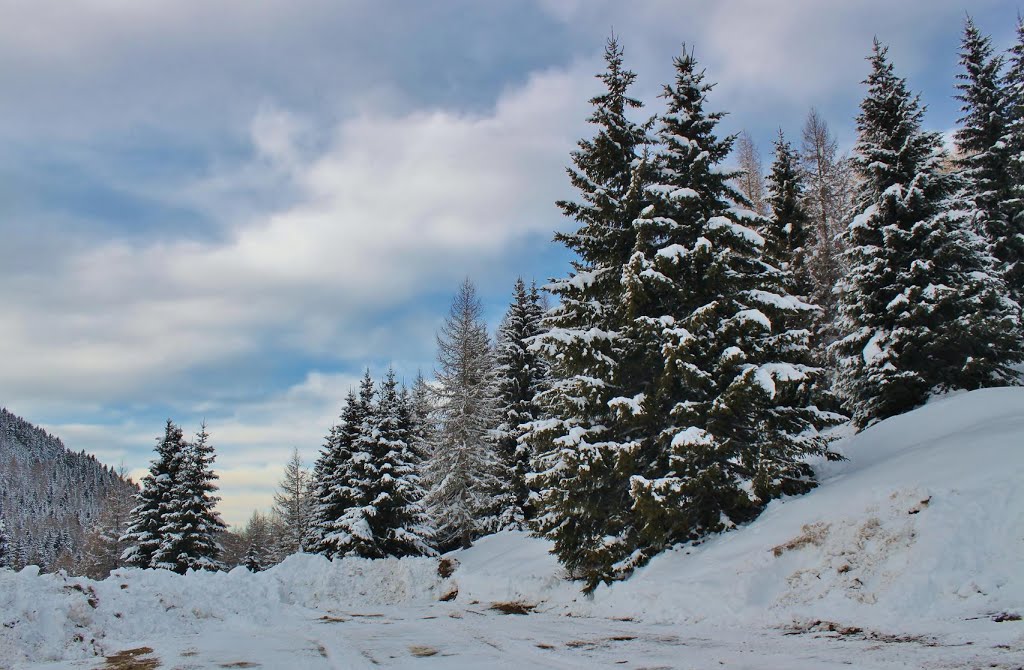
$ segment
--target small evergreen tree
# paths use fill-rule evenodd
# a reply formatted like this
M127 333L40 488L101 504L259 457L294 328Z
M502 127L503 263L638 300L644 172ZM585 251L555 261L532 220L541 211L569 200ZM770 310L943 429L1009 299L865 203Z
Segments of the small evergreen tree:
M171 570L183 574L189 570L220 570L223 566L217 559L221 550L216 537L226 528L215 508L220 498L213 494L218 490L214 482L218 477L213 470L215 455L204 422L193 443L184 443L184 448L179 451L167 502L160 509L160 528L161 542L153 557L152 566Z
M527 520L533 517L533 513L528 475L532 470L533 451L529 443L523 439L528 424L540 418L540 410L534 398L543 390L546 374L546 366L537 351L530 349L530 345L541 332L542 312L535 284L527 291L524 281L519 277L514 286L513 300L500 326L497 341L497 355L500 401L502 417L497 429L496 442L499 455L507 472L506 502L499 521L500 528L524 528Z
M271 519L257 511L254 511L242 533L246 548L241 564L252 572L258 572L271 567L274 563L274 548L273 527Z
M849 273L841 284L840 330L846 335L832 347L840 358L839 390L851 409L855 426L862 427L921 405L933 392L949 389L970 389L1010 382L1015 376L1009 366L1021 359L1018 308L1004 298L1006 289L964 215L962 206L949 200L960 188L958 176L942 170L946 159L939 134L921 130L923 111L917 98L908 92L905 80L895 75L885 48L876 40L870 61L873 69L865 83L869 87L858 117L857 165L862 178L858 196L860 212L847 231Z
M158 440L156 457L152 462L148 474L143 477L141 489L136 498L137 504L131 511L128 529L122 539L127 547L122 556L125 564L143 568L153 567L155 558L164 541L164 514L173 501L172 490L179 476L182 454L186 447L181 429L168 418L164 437Z
M426 504L435 526L437 548L443 551L460 546L468 548L475 537L495 531L498 509L497 496L501 490L500 467L491 432L498 420L496 366L488 332L482 317L482 306L472 283L468 279L463 282L452 304L450 312L438 335L437 407L438 425L435 444L425 470L428 489Z

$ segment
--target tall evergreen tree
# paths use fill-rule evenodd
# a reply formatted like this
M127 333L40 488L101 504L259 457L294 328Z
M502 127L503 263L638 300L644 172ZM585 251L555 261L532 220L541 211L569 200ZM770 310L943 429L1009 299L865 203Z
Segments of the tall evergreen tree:
M331 557L350 556L379 557L383 555L375 543L369 520L372 509L369 505L371 488L379 475L374 458L373 422L375 389L368 369L361 382L358 397L350 393L343 411L341 423L332 431L317 468L316 506L313 535L309 550Z
M498 509L497 497L501 494L500 463L495 447L492 432L498 421L498 395L494 354L482 315L482 306L472 283L467 279L462 284L438 336L437 411L439 425L433 450L425 469L428 487L427 506L435 525L437 548L443 551L459 546L469 547L473 539L496 529Z
M414 556L435 554L432 544L430 521L423 507L425 491L420 479L419 471L421 463L411 444L413 417L407 394L399 391L394 371L390 367L380 389L378 406L374 416L373 434L376 446L374 456L378 477L371 490L371 504L374 511L369 522L377 545L385 556Z
M1008 66L1002 84L1005 101L1006 120L1003 153L1006 157L1004 167L1009 179L1009 191L1003 200L1001 213L1006 227L1003 231L994 229L989 231L992 249L1012 296L1020 305L1024 307L1024 19L1018 17L1017 38L1008 55Z
M729 183L736 175L721 168L734 139L716 137L715 129L723 114L704 109L710 85L692 55L686 53L675 60L676 78L663 92L667 105L658 133L660 144L648 193L651 203L636 222L638 233L635 252L623 276L636 362L628 375L643 382L642 393L621 401L636 428L642 470L632 478L632 495L637 521L639 553L632 564L670 544L694 539L752 518L769 500L781 494L801 493L815 485L807 456L827 454L826 442L817 430L839 419L819 410L815 403L821 370L812 365L804 314L817 308L787 293L792 274L767 262L764 238L755 230L768 224Z
M152 559L152 566L171 570L183 574L189 570L217 570L223 567L217 559L221 550L216 538L226 527L216 509L216 503L221 499L215 495L217 487L214 481L219 478L213 470L215 455L204 422L194 442L184 444L178 455L178 463L172 468L171 487L168 500L160 509L160 528L161 542Z
M941 169L946 159L939 134L921 130L923 110L917 97L910 94L903 79L896 76L883 46L876 40L870 62L873 69L865 82L868 88L858 119L857 166L862 178L858 195L859 214L847 230L849 273L841 284L840 329L846 336L832 346L840 358L840 391L848 403L858 428L921 405L933 392L949 389L970 389L1007 382L1014 376L1009 366L1021 358L1018 308L1003 297L1006 289L959 206L949 200L961 188L958 177Z
M496 443L509 485L505 505L498 524L503 528L523 528L533 513L528 475L532 470L533 451L528 441L521 439L526 431L526 425L540 418L540 410L534 398L543 390L546 376L546 365L537 351L531 350L530 345L541 332L542 312L535 284L528 290L520 277L515 283L512 301L499 328L497 343L497 355L500 401L502 416L497 431Z
M816 290L811 263L811 220L806 207L805 196L806 187L799 163L799 157L780 130L775 145L775 156L768 179L770 217L762 231L765 239L765 254L769 260L792 275L792 284L787 288L793 294L810 300Z
M966 189L964 205L974 212L976 229L984 232L989 241L990 249L1009 286L1024 287L1024 229L1014 222L1016 213L1013 170L1009 170L1011 144L1008 140L1008 115L1010 100L1001 87L1000 74L1004 58L993 54L990 38L982 34L969 16L966 20L960 51L961 72L957 74L957 98L962 104L960 126L954 134ZM1020 298L1022 294L1020 289L1013 291L1014 297Z
M628 263L635 244L633 222L643 210L644 157L650 141L647 124L634 123L628 116L642 104L628 95L637 75L623 67L623 50L613 37L605 48L606 71L599 75L605 91L590 100L594 110L588 120L595 128L593 138L581 140L572 155L573 167L567 171L580 200L557 203L564 214L580 223L577 231L555 235L577 258L568 277L553 281L547 288L558 297L558 304L543 317L543 332L534 346L550 364L551 383L537 398L546 417L533 423L524 439L538 451L536 460L539 514L535 522L537 530L553 541L556 554L572 575L586 578L590 588L614 571L613 567L633 550L629 489L634 445L628 435L620 435L614 421L616 411L608 403L617 397L633 394L619 383L635 386L622 371L620 363L629 346L620 330L624 322L622 268Z
M128 530L122 539L127 546L122 557L127 565L144 568L153 567L154 560L164 541L164 514L173 500L172 488L179 477L179 470L186 445L181 429L168 418L164 437L158 441L155 457L147 475L143 477L141 489L136 497L137 505L131 512Z

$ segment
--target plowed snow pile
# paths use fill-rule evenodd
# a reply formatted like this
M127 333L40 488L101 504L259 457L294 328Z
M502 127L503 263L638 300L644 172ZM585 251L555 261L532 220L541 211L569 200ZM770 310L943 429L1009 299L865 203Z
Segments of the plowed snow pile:
M258 649L262 638L275 640L258 662L274 668L278 652L303 667L357 667L361 664L428 667L468 667L500 659L514 665L580 667L625 659L623 667L666 658L673 667L700 667L716 659L742 667L839 667L857 653L856 667L959 667L980 664L1013 669L1024 661L1024 595L1024 389L988 389L941 399L909 414L886 421L837 445L849 461L820 464L821 487L806 496L774 502L754 523L693 547L681 547L659 556L624 583L599 588L591 598L580 596L578 585L566 581L546 542L520 533L502 533L482 540L472 549L452 554L459 567L449 579L439 577L436 559L328 561L316 556L296 556L265 573L191 574L183 577L158 571L122 570L103 582L24 572L0 572L0 668L49 661L69 662L147 645L170 667L175 653L192 659L190 667L215 667L212 638L230 662L235 644ZM535 608L529 616L503 616L488 609L491 604L514 602ZM703 635L704 647L683 642L664 631ZM378 654L391 644L418 649L410 654ZM472 630L463 618L478 616L495 624ZM632 620L628 633L609 631L610 621ZM586 642L586 634L598 631L616 645ZM324 636L323 622L347 622ZM645 640L643 647L625 649L628 640ZM375 628L367 613L387 619ZM770 664L776 651L784 665ZM438 602L457 590L455 600Z

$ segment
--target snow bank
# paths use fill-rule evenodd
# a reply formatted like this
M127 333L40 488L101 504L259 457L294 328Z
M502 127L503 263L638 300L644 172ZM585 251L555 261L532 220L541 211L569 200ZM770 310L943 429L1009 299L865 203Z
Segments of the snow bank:
M322 556L294 555L276 567L254 574L241 567L226 573L195 572L184 576L161 570L121 569L102 581L51 574L42 575L32 566L17 573L0 570L0 668L8 661L42 661L91 657L109 648L105 641L108 636L121 643L158 637L161 633L196 634L214 622L244 621L250 625L274 627L289 608L314 609L329 612L369 606L437 602L442 594L442 579L438 576L436 559L421 558L373 560L348 558L331 562Z
M399 606L441 611L515 601L526 602L543 612L636 619L654 623L703 623L713 626L785 626L795 621L827 620L876 630L956 632L1001 613L1024 613L1024 388L982 390L939 399L916 411L883 422L835 446L849 461L820 464L821 486L805 496L773 502L757 521L693 547L681 547L657 557L626 582L598 588L592 597L583 597L549 552L549 542L510 531L482 539L473 548L448 555L459 564L449 580L438 577L438 559L328 560L317 556L299 555L266 572L199 573L181 576L162 571L120 570L103 582L39 574L33 569L0 573L0 667L21 662L84 658L166 634L184 635L240 623L270 632L287 620L302 634L304 623L368 607ZM1006 636L1013 626L989 622ZM438 602L458 589L455 602Z
M1003 612L1024 613L1024 388L986 389L941 399L910 413L883 422L835 446L849 461L819 465L822 486L805 496L776 501L752 524L710 539L699 546L680 548L657 557L624 583L600 587L589 600L547 576L559 574L542 541L499 533L459 556L463 567L453 576L460 585L460 597L480 600L517 599L581 615L631 616L654 621L784 624L796 619L843 621L875 627L930 627Z

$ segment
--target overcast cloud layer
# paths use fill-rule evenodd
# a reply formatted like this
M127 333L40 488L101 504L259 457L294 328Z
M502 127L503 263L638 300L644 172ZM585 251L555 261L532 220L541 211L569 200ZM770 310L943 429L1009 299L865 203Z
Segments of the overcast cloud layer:
M537 2L229 2L87 0L57 4L0 0L0 87L5 93L0 125L0 357L0 404L60 435L68 445L141 472L167 415L194 431L205 416L218 453L225 517L233 524L265 506L292 445L311 462L345 392L367 365L379 377L390 362L407 378L433 369L434 332L460 279L470 275L482 289L491 322L498 322L516 275L541 280L565 272L568 256L549 241L554 230L568 228L552 202L569 194L563 170L573 145L584 133L603 41L613 27L626 48L628 65L640 74L636 92L657 110L657 93L684 41L718 84L712 102L729 112L724 130L750 129L767 155L769 138L780 126L794 138L809 107L816 105L848 144L872 36L891 43L895 64L930 106L928 125L946 131L957 119L951 95L964 5L944 0L764 3L758 0L614 2L610 0L544 0ZM970 11L1001 47L1010 44L1016 8L1005 2L971 0Z

